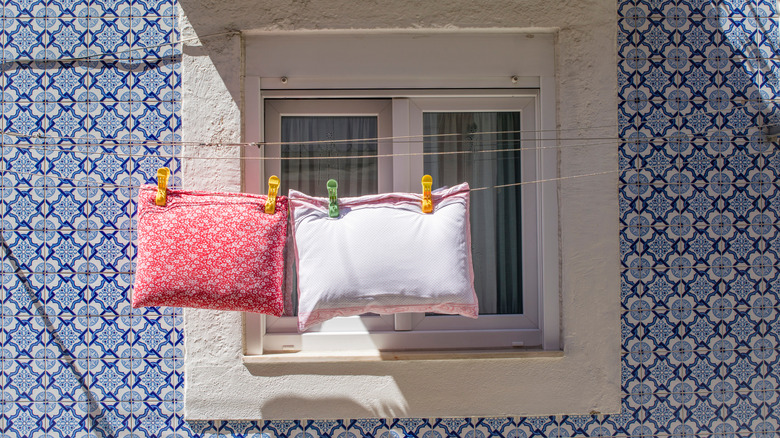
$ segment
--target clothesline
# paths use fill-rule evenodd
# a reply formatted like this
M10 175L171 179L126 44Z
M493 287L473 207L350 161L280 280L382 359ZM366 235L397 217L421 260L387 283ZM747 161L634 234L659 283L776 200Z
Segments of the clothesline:
M770 267L780 268L780 263L759 263L755 264L743 263L737 263L733 264L719 264L715 265L705 264L694 264L690 266L679 267L671 266L654 265L651 267L640 267L621 266L621 271L649 271L692 270L713 268L734 269L771 268ZM44 275L48 274L79 275L98 275L102 274L121 275L133 275L135 271L98 270L96 271L72 271L56 269L58 270L44 270L38 271L22 270L18 271L26 275ZM54 231L56 230L33 230L28 232L39 232ZM75 231L93 231L93 229L77 229ZM123 229L118 231L137 231L134 229ZM629 312L632 310L626 309L625 312ZM7 232L12 230L3 230Z
M719 158L705 159L676 160L668 166L664 166L655 164L645 166L629 167L618 169L575 175L512 183L486 187L472 188L471 191L478 191L511 187L566 180L625 172L638 172L644 170L650 170L658 172L662 169L668 169L674 166L680 167L689 164L710 164ZM7 173L22 175L27 175L52 179L87 183L87 185L78 185L73 187L86 189L95 188L101 188L130 189L139 187L144 184L131 185L113 184L106 184L90 185L88 184L96 181L91 178L73 178L61 177L48 174L15 171L6 169L0 172L3 175ZM644 183L628 183L631 185L680 185L684 183L654 183L650 182ZM734 182L727 183L718 183L721 185L738 185L753 184L749 182L740 183ZM30 188L41 188L41 186L30 186ZM46 186L52 188L62 186ZM690 184L695 185L698 183L691 183Z
M44 140L71 140L84 141L84 143L46 143L47 146L56 147L94 146L104 144L94 142L110 142L114 145L142 146L146 145L163 146L226 147L249 147L272 146L305 145L371 142L417 143L422 142L426 139L464 136L517 134L526 135L550 133L560 134L566 132L578 132L607 129L621 129L621 124L614 125L596 126L580 128L561 128L548 130L542 129L531 129L492 131L481 131L469 133L422 134L399 136L375 137L355 139L343 139L281 142L206 142L173 140L121 139L106 137L72 136L55 136L38 133L23 134L5 130L0 133L11 137ZM621 137L597 137L594 139L613 139L617 141L648 141L668 139L678 139L677 134L668 136L645 136L640 140L629 136ZM780 98L757 101L751 101L729 108L732 110L744 108L757 102L771 103L775 104L780 103ZM532 139L540 142L554 141L582 140L582 137L564 138L556 137L550 138L536 138ZM716 115L722 113L724 109L716 109L700 113L696 115ZM661 119L669 121L683 116L677 115ZM704 135L704 132L688 134L693 136ZM754 128L760 129L775 125L768 125L763 127L759 126ZM508 139L507 141L521 141L522 139L515 140Z
M592 147L612 145L619 141L611 138L590 138L580 140L590 140L594 142L584 143L565 144L549 146L509 148L504 149L495 147L501 143L517 143L517 140L495 141L483 146L491 149L476 149L456 151L416 152L398 152L383 154L364 153L352 155L330 155L271 157L266 156L250 157L220 156L197 156L170 154L148 153L135 153L112 152L86 149L66 150L57 149L53 152L80 154L88 156L112 156L128 158L144 158L148 157L164 159L195 160L229 160L252 161L293 161L374 159L400 157L461 155L476 154L498 154L514 152L530 152L556 149L561 150L588 147ZM11 149L22 149L49 152L46 145L7 145L3 147ZM718 144L743 144L745 141L729 141L725 142L719 140ZM497 158L485 158L498 161L510 159L515 157ZM596 140L610 140L606 142L596 142ZM675 137L673 140L681 141ZM669 158L676 161L675 157ZM461 142L450 142L456 144Z
M494 149L479 149L456 151L422 152L404 152L381 154L375 154L365 153L357 155L327 155L292 157L241 157L221 156L217 157L209 156L184 156L171 154L167 157L171 159L214 160L272 161L279 160L283 161L290 160L323 160L346 159L367 159L388 158L406 156L429 156L475 154L489 153L524 152L552 149L565 149L592 146L601 146L615 144L614 139L605 139L611 141L598 143L568 144L564 145L500 149L495 146L500 143L516 143L520 141L494 141L486 146ZM146 157L165 158L165 155L145 153L140 154L83 150L66 151L66 153L82 154L92 156L109 156L142 158ZM15 148L28 150L47 151L47 148L36 145L23 145L19 146L5 146L11 149ZM54 152L63 152L59 150Z

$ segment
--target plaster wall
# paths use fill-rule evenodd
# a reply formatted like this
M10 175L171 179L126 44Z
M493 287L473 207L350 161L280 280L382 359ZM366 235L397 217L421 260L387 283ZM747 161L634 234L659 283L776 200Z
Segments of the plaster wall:
M564 355L556 358L384 362L376 364L358 363L242 365L241 314L186 310L186 419L314 418L484 416L575 414L619 411L618 300L616 193L616 141L583 146L578 139L560 141L559 175L599 174L588 178L560 181L559 188L562 302ZM314 2L289 16L295 18L283 27L266 15L258 16L246 12L265 9L261 4L235 4L214 14L207 3L183 3L183 33L217 32L217 22L250 34L282 30L303 33L346 30L358 37L360 33L425 31L475 33L502 30L554 34L554 86L558 99L553 104L559 128L590 136L615 138L615 92L614 53L602 49L614 45L614 27L605 22L605 12L615 5L608 1L591 3L592 8L567 8L547 2L528 2L521 11L513 4L482 6L479 19L463 13L466 3L442 10L429 4L402 12L351 5L348 13L332 15L341 5L329 3L327 15ZM183 57L182 134L185 142L205 138L236 142L243 129L256 131L259 121L241 120L242 109L253 104L242 92L241 66L264 63L243 52L242 34L201 39L198 51L210 56L189 56L187 46ZM184 160L183 179L187 187L206 189L219 179L218 186L235 191L242 189L236 161ZM481 382L468 399L459 397L468 389L458 382ZM203 153L200 146L184 146L184 156ZM240 157L241 149L218 151ZM516 54L520 73L522 52L518 44ZM382 74L391 77L396 73L390 68ZM290 71L288 76L303 75L312 74ZM344 66L345 76L355 70Z

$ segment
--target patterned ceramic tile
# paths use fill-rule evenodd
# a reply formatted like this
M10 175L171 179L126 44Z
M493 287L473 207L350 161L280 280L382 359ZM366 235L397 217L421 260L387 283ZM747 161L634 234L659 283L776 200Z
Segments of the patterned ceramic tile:
M3 389L3 400L12 402L27 401L44 401L46 398L46 390L49 380L46 370L46 361L42 359L31 360L19 359L5 359L2 361L3 373L5 377Z
M38 63L17 63L9 67L3 76L4 82L3 97L7 102L22 101L42 101L45 97L45 91L50 83L51 78L46 74L46 70Z
M46 415L47 404L43 403L24 403L3 403L3 417L6 428L4 432L5 436L12 438L41 437L45 435L49 425L48 419Z
M5 334L5 338L3 348L3 357L7 359L26 358L44 358L46 354L46 350L51 342L51 337L44 323L44 319L38 316L21 316L17 317L3 316L3 327Z
M88 45L90 41L88 22L87 18L77 18L73 19L59 18L46 20L47 45L46 56L47 59L58 59L84 57L88 52Z
M84 359L80 360L51 360L47 359L45 362L48 381L46 398L48 402L57 403L63 401L86 401L90 399L91 395L88 390L92 382L88 373L88 361Z
M134 377L131 371L131 359L89 359L89 366L88 376L90 396L99 401L123 401L131 399L131 394L134 382Z
M133 350L135 357L151 357L168 358L173 357L174 352L173 343L173 317L165 315L157 316L152 315L140 316L132 316L132 325L135 342Z
M68 403L65 402L61 403L49 403L50 407L46 414L47 420L49 424L49 434L56 437L79 436L87 436L92 427L92 421L88 414L90 413L90 405L85 402L80 402Z
M129 358L130 357L132 343L134 338L132 330L130 317L124 316L120 317L97 316L89 318L91 336L90 351L90 358L98 359L103 358Z

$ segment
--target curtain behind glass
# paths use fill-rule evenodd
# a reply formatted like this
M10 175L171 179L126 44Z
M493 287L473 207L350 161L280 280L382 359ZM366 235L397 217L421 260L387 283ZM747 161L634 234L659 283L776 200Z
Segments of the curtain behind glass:
M475 287L479 301L479 313L484 314L509 314L522 313L522 299L521 190L518 186L472 192L470 200L470 214ZM455 136L425 137L424 152L454 152L520 148L520 133L488 134L474 134L480 132L520 131L520 112L432 112L423 114L424 135L449 134L459 134ZM452 186L467 180L472 189L521 182L521 151L478 154L426 155L424 159L424 171L433 177L434 187Z
M377 158L322 159L294 160L286 159L293 157L324 157L377 155L377 141L340 142L336 140L363 139L374 139L378 137L378 126L377 117L365 116L281 116L281 141L287 143L314 141L318 142L332 140L333 142L309 144L286 144L281 147L282 164L280 177L284 192L291 188L313 196L328 197L326 184L329 179L335 179L338 183L338 197L359 196L378 193ZM285 315L297 315L297 286L295 280L294 256L291 252L292 246L288 241L286 260L285 297Z
M377 155L377 141L347 142L340 142L336 140L377 138L377 118L368 116L282 116L281 142L334 141L325 143L283 145L281 149L282 167L280 178L286 189L295 189L313 196L327 197L326 181L334 178L338 183L338 195L345 197L358 196L377 193L377 158L304 160L285 160L291 157L350 156Z

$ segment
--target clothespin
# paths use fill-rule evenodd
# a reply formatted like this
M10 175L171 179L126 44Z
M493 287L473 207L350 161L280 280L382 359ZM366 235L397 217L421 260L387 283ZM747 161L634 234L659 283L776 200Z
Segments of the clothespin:
M422 213L433 213L433 205L431 192L432 188L432 177L429 175L424 175L421 180L422 185L423 189L422 208Z
M267 200L265 206L265 213L270 214L275 214L275 207L278 190L280 183L280 179L275 175L273 175L269 178L268 183L269 187Z
M158 185L158 189L155 200L156 205L161 206L165 206L167 201L167 188L168 180L170 176L170 169L166 167L158 168L157 175Z
M337 194L337 189L338 185L336 180L331 179L327 181L327 186L329 201L329 207L328 211L331 218L337 218L339 215L338 201Z

